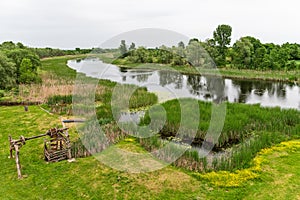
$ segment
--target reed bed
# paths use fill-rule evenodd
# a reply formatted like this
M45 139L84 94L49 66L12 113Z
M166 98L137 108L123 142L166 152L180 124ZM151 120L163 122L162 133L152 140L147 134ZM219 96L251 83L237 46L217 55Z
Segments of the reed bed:
M230 147L235 144L238 144L251 137L254 131L280 132L284 135L293 135L299 133L300 115L298 110L293 109L267 108L260 107L259 105L252 105L227 103L225 123L218 141L215 147L221 149ZM178 100L173 100L160 104L164 107L165 111L161 109L157 109L151 114L157 118L163 118L160 116L167 114L165 126L160 130L159 134L164 138L172 136L175 137L178 131L180 126L184 126L181 123L181 106L182 106L189 110L190 99L185 99L181 101L181 105ZM211 122L211 113L212 103L199 101L200 119L199 121L195 120L191 120L188 124L194 124L193 127L198 127L197 133L193 141L193 145L201 145L205 138L206 134ZM142 124L149 124L151 120L156 120L150 118L148 111L142 121ZM191 108L190 110L185 112L190 113L192 116L195 111ZM188 131L185 137L189 137Z
M40 102L45 103L49 97L56 95L70 95L72 94L74 85L73 82L62 83L60 80L54 79L50 76L43 75L42 78L42 83L40 84L20 85L19 88L19 94L20 98L25 100L28 101Z
M99 125L94 123L96 122L87 122L84 126L79 129L80 135L80 139L79 137L76 141L72 142L71 149L72 156L75 158L92 156L90 155L95 154L96 154L102 151L108 147L110 145L116 144L118 142L124 139L128 136L125 132L120 129L116 123L104 124L106 125L101 126L101 128L103 132L102 133L98 133L93 131L86 131L91 129L95 130L95 126Z
M300 114L298 110L291 109L287 110L276 108L263 108L258 105L235 104L227 103L227 112L224 127L217 143L213 150L213 154L203 158L199 158L199 149L193 147L201 146L209 126L211 115L211 103L203 102L199 101L200 115L200 121L190 122L197 123L199 128L190 148L173 164L176 166L195 171L228 170L232 170L247 167L251 164L251 160L261 149L266 148L283 141L300 137ZM181 114L180 104L176 99L160 104L166 109L167 121L164 126L157 135L149 138L139 140L140 144L149 151L154 151L163 147L165 139L175 138L180 126ZM190 139L188 130L185 134L179 134L180 138L176 141L184 141ZM149 117L149 113L147 113L141 123L144 125L149 124L150 120L155 121ZM166 114L157 108L156 113L150 114L153 116L158 116ZM189 99L186 99L184 104L188 105ZM191 114L194 111L190 110ZM169 155L163 155L167 157Z

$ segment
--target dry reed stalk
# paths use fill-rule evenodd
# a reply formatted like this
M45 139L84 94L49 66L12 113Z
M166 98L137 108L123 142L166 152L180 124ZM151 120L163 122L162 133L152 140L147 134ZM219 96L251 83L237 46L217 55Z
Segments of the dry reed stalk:
M53 79L53 77L44 75L43 74L42 79L43 80L41 84L21 85L19 87L19 97L24 100L28 101L37 102L41 102L45 103L49 97L56 95L72 95L73 93L74 85L74 81L64 81L57 79ZM105 92L106 87L104 86L98 85L96 89L96 93L101 94ZM90 87L94 87L92 84L91 86L87 86Z

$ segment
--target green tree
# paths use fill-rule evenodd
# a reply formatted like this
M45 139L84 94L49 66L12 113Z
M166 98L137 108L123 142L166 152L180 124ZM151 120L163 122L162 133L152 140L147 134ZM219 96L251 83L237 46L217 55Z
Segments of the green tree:
M11 41L5 41L7 42L3 42L0 46L1 49L4 50L12 50L16 48L16 45Z
M289 53L286 49L278 47L272 49L270 53L270 60L272 65L271 66L272 69L278 69L276 70L282 69L286 68L285 67L288 63Z
M16 69L17 83L20 83L20 77L21 73L20 72L21 64L24 58L29 59L32 64L32 69L31 71L35 73L37 72L37 68L41 65L39 57L30 50L28 49L16 49L6 52L8 58L9 58L15 63Z
M16 68L14 63L8 59L5 55L0 52L0 88L3 89L9 88L13 87L16 83Z
M78 47L76 47L75 50L76 52L81 53L81 49Z
M135 50L136 48L136 47L135 43L132 42L129 48L129 51Z
M120 45L119 50L122 56L123 55L126 53L127 53L127 48L125 40L121 40L121 44Z
M265 66L264 65L264 59L267 52L266 48L263 46L255 50L255 52L253 58L253 64L256 69L261 69L263 70L268 68Z
M213 33L213 35L214 39L219 47L223 49L230 45L231 40L232 28L231 26L222 24L224 25L219 25Z
M250 69L252 66L252 57L254 53L254 49L253 45L249 39L250 38L242 37L238 41L237 40L233 46L232 51L233 49L233 59L232 61L235 66L239 68L245 68Z
M219 55L219 53L216 47L216 43L215 43L214 39L207 39L206 41L201 43L201 44L203 47L211 57L214 61L215 63L219 63L219 60L222 59Z
M25 49L26 47L20 42L19 41L16 45L18 48Z
M202 47L201 42L193 41L191 41L186 48L187 56L187 61L196 67L203 67L208 68L215 67L215 66L210 56L204 48Z
M200 41L196 38L193 38L189 40L188 45L189 45L194 42L198 42Z
M180 41L178 44L178 48L180 48L185 49L185 45L183 41Z
M36 68L34 68L32 63L30 59L26 58L23 58L21 63L20 66L20 72L19 83L26 84L34 82L37 82L38 78L36 70Z
M174 47L174 50L172 52L175 54L179 55L181 57L186 57L186 53L185 44L181 41L179 42L177 47Z
M218 60L217 65L224 65L226 64L226 60L227 46L230 45L231 40L232 28L231 26L223 24L224 25L219 25L213 33L213 38L216 43L216 46L218 50L219 54L222 59Z

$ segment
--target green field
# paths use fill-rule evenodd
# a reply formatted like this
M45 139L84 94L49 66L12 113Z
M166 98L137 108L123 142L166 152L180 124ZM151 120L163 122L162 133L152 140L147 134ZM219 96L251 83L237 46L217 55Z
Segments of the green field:
M6 107L2 106L0 110L0 143L0 160L1 164L0 179L1 184L0 191L0 199L255 199L300 199L300 143L297 139L279 144L269 148L261 150L244 168L239 170L198 173L173 166L169 166L153 172L132 174L115 170L103 164L93 157L77 158L75 162L62 161L55 163L46 163L43 159L43 138L29 141L20 149L20 157L23 175L24 179L18 180L17 176L15 160L9 158L9 147L8 136L11 135L16 140L20 135L31 136L43 133L56 126L61 127L60 116L69 117L62 113L50 115L38 106L29 106L29 111L25 112L23 106L14 106ZM66 62L70 57L43 59L40 73L44 79L50 79L54 83L65 89L68 85L72 84L76 74L73 70L66 67ZM111 113L108 103L114 83L107 81L99 81L99 90L96 96L97 104L97 113L107 124L111 119ZM143 89L136 96L141 100L132 99L132 108L136 109L154 104L157 100L154 96ZM134 152L146 152L138 141L132 138L127 138L120 141L116 144L119 148ZM257 111L271 115L264 120L270 120L270 125L267 131L271 131L271 126L279 111L262 111L254 106L256 112L251 115L256 117ZM294 123L293 116L297 118L293 111L287 111L288 115L283 115L282 119ZM278 122L278 127L273 127L286 134L295 134L292 128L297 126L293 123L289 130L279 129L282 125ZM75 128L71 126L69 134L72 141L77 140L78 136ZM245 105L240 105L239 109L248 110ZM63 83L66 77L68 83ZM143 103L135 103L140 101Z
M131 174L114 170L102 164L92 157L78 159L72 163L65 161L54 163L46 163L43 159L43 138L30 141L20 149L20 158L24 177L21 181L17 179L15 161L8 158L9 150L8 135L10 134L17 139L20 135L31 136L44 132L50 128L60 124L59 115L50 115L36 106L29 107L29 112L24 112L24 108L20 106L0 108L1 130L0 143L0 160L1 164L0 179L1 183L0 192L0 199L254 199L299 199L300 181L300 141L294 141L273 149L263 151L257 158L260 166L249 178L237 175L242 172L229 173L224 178L224 173L217 173L197 174L170 166L152 173ZM142 148L135 141L129 140L120 143L119 148L134 149ZM71 138L76 137L74 129L71 130ZM229 181L233 186L226 185ZM241 170L244 174L249 172Z

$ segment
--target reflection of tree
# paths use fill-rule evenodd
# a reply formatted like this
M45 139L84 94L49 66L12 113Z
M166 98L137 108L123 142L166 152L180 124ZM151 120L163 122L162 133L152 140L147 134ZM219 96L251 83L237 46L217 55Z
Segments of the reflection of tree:
M286 84L282 83L275 83L264 81L247 81L243 80L237 81L239 80L234 80L231 82L235 85L239 86L240 88L239 102L245 102L245 100L252 92L256 95L259 96L263 96L267 91L268 96L274 96L276 95L278 97L285 98L286 96Z
M253 90L253 86L251 81L244 81L244 80L242 81L232 80L232 83L235 85L240 87L240 93L238 98L238 102L240 102L245 103L247 98L252 91Z
M192 88L188 91L192 94L195 95L200 95L204 93L206 93L208 92L207 89L206 81L203 81L203 77L194 75L187 75L187 85L188 85Z
M170 84L175 84L175 88L177 89L181 89L183 85L183 75L177 72L167 71L159 71L159 82L161 86L164 86Z
M137 81L140 82L144 82L148 81L148 79L151 74L141 74L137 75Z
M268 95L270 96L274 96L276 94L277 97L285 98L286 96L286 84L282 83L272 83L270 87L268 89Z
M120 72L124 73L128 71L126 68L121 67L119 68Z
M190 92L191 94L196 95L201 95L204 99L208 100L212 99L215 102L219 103L223 101L224 99L225 80L220 77L212 76L207 76L207 77L192 75L188 75L187 81L187 85L191 86Z
M225 94L224 96L225 86L225 81L222 77L214 76L207 76L206 79L208 91L209 91L212 97L214 102L216 103L220 103L225 100Z

